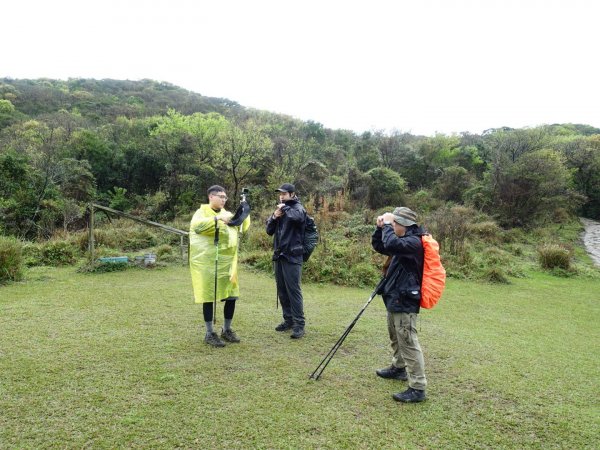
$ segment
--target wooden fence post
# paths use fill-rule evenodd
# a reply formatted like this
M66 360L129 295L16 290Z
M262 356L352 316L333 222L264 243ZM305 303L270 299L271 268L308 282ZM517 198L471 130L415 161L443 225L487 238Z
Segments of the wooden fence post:
M94 256L94 204L90 202L89 209L89 234L88 243L90 255L90 262L92 265L95 259Z

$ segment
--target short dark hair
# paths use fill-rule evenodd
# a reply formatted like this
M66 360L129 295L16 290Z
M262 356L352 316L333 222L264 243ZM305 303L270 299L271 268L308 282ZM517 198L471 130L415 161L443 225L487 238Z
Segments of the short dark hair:
M207 195L211 195L212 193L221 192L225 192L225 190L222 186L218 185L214 185L210 187L209 187L207 191Z

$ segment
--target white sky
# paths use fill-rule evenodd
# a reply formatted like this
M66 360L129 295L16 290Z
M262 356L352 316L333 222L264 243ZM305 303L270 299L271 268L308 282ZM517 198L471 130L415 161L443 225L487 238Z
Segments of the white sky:
M363 0L25 0L4 0L0 5L2 43L0 53L0 77L25 78L104 78L138 80L144 78L165 81L204 95L231 99L245 106L287 114L305 120L314 120L330 128L343 128L361 132L367 130L397 130L427 135L468 131L480 134L484 129L504 126L521 127L552 123L584 123L600 128L600 0Z

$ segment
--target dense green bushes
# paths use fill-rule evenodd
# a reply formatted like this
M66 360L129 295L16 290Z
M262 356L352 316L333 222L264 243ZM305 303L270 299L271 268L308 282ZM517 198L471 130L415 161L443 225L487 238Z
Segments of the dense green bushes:
M16 239L9 237L0 236L0 284L10 281L19 281L22 277L22 268L23 264L22 255L22 244Z
M495 283L508 283L511 277L524 277L527 271L548 264L537 257L537 248L550 239L572 242L578 239L582 224L575 222L568 226L551 226L526 232L521 229L504 230L488 216L467 207L450 205L420 217L422 222L440 243L442 260L450 278L472 279ZM375 226L375 217L391 207L375 211L361 210L353 214L322 211L316 214L316 220L321 232L321 241L308 263L303 267L304 280L336 284L368 286L377 282L385 258L372 250L370 238ZM254 225L242 242L241 260L257 269L272 272L272 238L267 236L261 221Z
M520 228L504 230L489 216L470 207L449 204L429 209L427 191L420 191L420 195L411 197L421 199L420 205L425 212L418 219L440 243L442 260L450 278L472 279L496 283L508 283L511 277L522 277L531 269L542 267L558 275L572 275L576 273L572 247L577 240L582 226L576 221L528 230ZM321 236L321 241L303 271L305 281L358 286L372 286L378 281L385 258L372 250L370 239L375 227L375 218L392 206L374 210L358 208L353 212L337 210L339 203L324 201L321 209L314 214ZM135 256L134 252L142 250L157 253L160 263L180 263L179 236L174 235L127 220L106 220L98 218L95 230L95 257L124 255ZM21 244L14 240L7 248L22 248L21 265L67 265L85 259L88 246L88 234L84 230L80 232L56 235L52 240ZM272 238L265 233L264 218L270 214L270 209L261 212L253 211L253 224L240 243L240 261L262 271L272 272ZM187 229L188 219L183 217L170 225L180 229ZM21 272L17 269L11 279L18 279Z
M54 266L69 265L75 263L79 252L70 242L59 240L52 240L41 244L41 264L46 265Z

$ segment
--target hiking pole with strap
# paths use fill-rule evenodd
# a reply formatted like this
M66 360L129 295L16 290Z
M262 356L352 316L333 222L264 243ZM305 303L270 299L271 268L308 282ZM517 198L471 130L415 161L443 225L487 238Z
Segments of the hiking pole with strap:
M310 376L310 379L318 380L325 369L352 329L366 309L370 303L375 297L386 280L385 275L379 282L366 303L352 322L346 329L342 335L327 354L325 357Z
M279 292L277 284L277 262L279 261L274 260L273 262L273 266L274 274L276 281L276 310L278 310L279 302ZM280 224L278 220L276 227L276 231L274 239L275 239L275 250L276 252L279 248L280 236L279 232L280 232L279 226Z
M218 256L219 252L218 248L219 238L219 232L218 219L215 215L214 222L215 220L215 235L214 239L215 251L215 266L214 285L214 289L213 312L213 324L216 324L217 294L217 287L218 279L217 275L218 271Z

